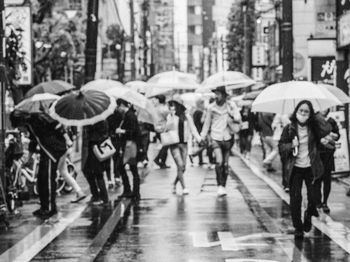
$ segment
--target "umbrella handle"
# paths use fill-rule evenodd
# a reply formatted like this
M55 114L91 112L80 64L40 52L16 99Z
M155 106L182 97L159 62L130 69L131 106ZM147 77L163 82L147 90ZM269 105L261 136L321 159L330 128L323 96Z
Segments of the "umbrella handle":
M293 150L293 156L297 156L298 154L298 147L294 147Z

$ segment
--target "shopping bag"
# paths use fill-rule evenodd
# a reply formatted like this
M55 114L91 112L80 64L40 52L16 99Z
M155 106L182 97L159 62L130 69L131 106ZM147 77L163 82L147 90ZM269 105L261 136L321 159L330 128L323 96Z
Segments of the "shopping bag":
M160 133L160 137L162 145L165 146L176 144L180 142L179 136L177 131L175 130L170 130L162 133Z
M113 156L116 151L116 150L110 138L111 137L109 137L100 144L93 147L93 151L95 155L100 162L102 162L108 159Z

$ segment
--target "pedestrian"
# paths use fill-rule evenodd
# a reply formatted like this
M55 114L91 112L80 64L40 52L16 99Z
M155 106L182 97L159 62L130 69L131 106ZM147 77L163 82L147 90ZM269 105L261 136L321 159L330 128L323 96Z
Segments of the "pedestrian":
M64 156L67 150L67 142L69 145L69 137L65 130L57 121L52 119L49 115L43 112L29 113L18 110L14 110L10 115L10 119L13 127L26 127L32 136L30 148L36 148L36 143L40 148L40 160L37 178L38 191L40 202L40 208L34 211L33 215L43 219L46 219L57 213L56 196L56 178L57 166L61 157Z
M278 151L277 144L273 137L273 133L272 124L275 114L271 113L260 113L259 116L259 126L261 129L260 134L263 142L263 146L266 152L266 155L263 161L263 165L265 169L269 172L273 172L276 170L272 167L272 163L274 159L278 156Z
M330 109L321 112L322 116L324 117L331 127L331 131L329 135L323 138L324 143L321 143L320 156L321 154L321 160L324 166L324 172L321 178L316 181L315 183L317 198L318 204L317 202L318 208L322 209L324 213L329 214L330 210L328 206L328 198L330 194L331 188L331 174L334 169L334 163L335 143L340 137L339 128L337 122L331 117L329 115ZM323 183L323 191L321 189Z
M297 240L303 238L304 232L309 232L312 226L311 221L311 216L318 216L314 191L313 184L316 180L322 176L324 168L320 156L320 148L321 138L329 132L328 127L317 122L322 120L316 119L313 107L310 101L304 100L299 102L290 118L291 123L286 126L283 130L278 146L281 157L285 160L285 164L288 174L290 189L290 206L293 225L295 229L294 235ZM304 220L302 223L301 211L303 182L305 182L307 191L307 208L304 213ZM320 128L322 126L326 127L324 129Z
M103 120L93 125L86 126L84 129L84 139L87 146L87 154L86 159L83 163L83 167L82 170L88 182L92 196L90 200L91 205L95 205L108 204L109 200L108 194L104 178L104 173L106 165L105 162L110 160L100 161L95 154L93 149L96 145L98 146L108 138L108 122Z
M247 106L243 106L240 111L242 123L241 126L239 133L239 138L240 152L243 156L244 157L248 159L250 158L251 144L254 131L254 117L249 107Z
M123 119L120 127L116 129L116 133L120 136L120 140L122 153L122 162L119 162L118 169L120 171L123 184L123 192L121 196L122 197L134 198L136 200L140 200L140 178L138 173L137 162L137 155L138 149L140 145L140 131L137 118L134 110L132 106L126 101L122 99L118 99L117 102L118 109L123 113ZM133 189L131 190L129 179L125 169L125 164L128 164L133 177Z
M241 118L238 109L234 103L230 104L227 100L227 94L224 86L220 86L213 90L216 97L216 101L208 106L206 117L201 134L203 141L209 133L212 140L212 147L214 151L216 162L215 168L218 187L218 196L223 196L227 194L225 188L229 170L229 166L228 162L230 154L231 148L233 146L234 138L234 130L232 130L232 124L240 125Z
M185 195L189 194L189 191L185 184L184 175L186 168L186 160L188 155L187 148L187 142L193 135L199 144L202 140L194 124L193 120L191 116L187 111L185 105L184 107L183 102L179 97L175 97L168 102L169 106L170 114L168 115L166 124L163 132L175 131L177 138L177 142L170 145L170 151L172 155L177 168L177 174L175 179L173 185L172 193L176 194L177 190L176 189L177 184L180 183L182 188L182 194Z
M155 124L155 129L157 133L157 137L160 138L160 131L163 130L166 122L167 117L169 113L169 110L166 104L166 97L163 95L158 95L154 97L153 102L157 111L157 115L158 123ZM158 154L155 158L154 161L161 169L168 168L170 167L166 165L167 154L169 146L162 146Z
M200 131L201 133L205 118L204 117L204 110L205 112L204 101L201 99L196 101L196 106L195 110L193 114L193 118L194 124L199 133ZM203 150L201 150L195 155L192 156L198 156L198 164L201 166L205 164L205 163L203 160Z

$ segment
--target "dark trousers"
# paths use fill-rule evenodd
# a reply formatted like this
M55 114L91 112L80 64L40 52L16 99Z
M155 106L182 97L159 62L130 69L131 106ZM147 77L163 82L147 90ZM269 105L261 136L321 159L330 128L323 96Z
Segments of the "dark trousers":
M41 152L40 159L38 174L37 178L38 192L40 201L41 209L51 211L57 211L56 200L56 179L57 163L53 162L44 152Z
M89 184L93 200L97 201L101 200L106 203L109 200L106 185L103 177L103 173L97 172L91 172L88 171L84 172L86 178Z
M233 139L226 141L221 141L213 140L213 142L212 146L214 151L216 161L215 172L216 170L217 185L225 187L229 170L228 162L230 154L230 151L233 144Z
M243 134L245 135L240 135L239 138L240 152L241 154L246 153L251 151L251 145L252 137L251 135L247 135Z
M119 161L118 165L118 169L122 179L123 185L123 193L128 194L132 192L134 194L132 195L139 196L140 194L140 178L138 172L137 165L133 163L134 164L129 164L130 170L132 174L133 178L133 189L131 192L131 188L128 176L123 163L121 162L123 161Z
M303 231L303 223L301 219L302 192L303 181L305 181L307 192L307 198L308 202L307 209L308 213L312 214L315 213L316 207L315 209L314 192L314 188L312 184L313 178L311 167L305 168L294 167L292 173L290 181L290 206L293 225L297 231Z
M331 175L332 171L334 168L334 161L333 152L324 152L319 156L321 156L321 160L324 166L324 172L321 178L315 181L315 195L316 207L320 207L322 203L327 204L328 199L331 189ZM322 183L323 185L323 193L322 190ZM323 199L322 197L323 194Z
M168 150L169 146L162 146L162 147L155 159L156 162L159 162L164 165L166 164L167 154L168 156Z

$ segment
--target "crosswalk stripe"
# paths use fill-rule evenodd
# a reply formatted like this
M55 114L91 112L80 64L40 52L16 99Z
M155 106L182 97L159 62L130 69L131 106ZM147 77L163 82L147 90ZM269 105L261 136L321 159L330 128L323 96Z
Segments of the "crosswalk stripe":
M218 236L220 240L221 246L223 251L235 251L239 250L239 248L236 241L231 232L218 232Z

